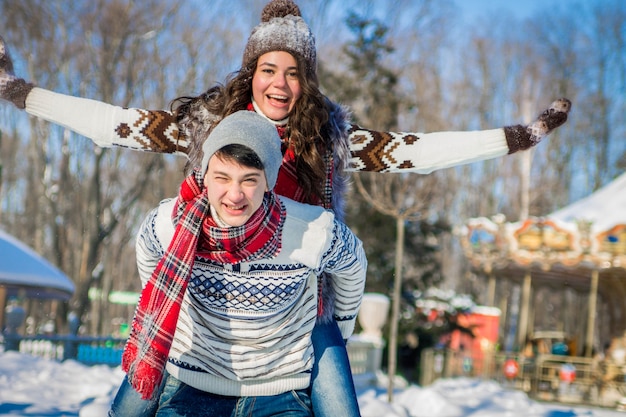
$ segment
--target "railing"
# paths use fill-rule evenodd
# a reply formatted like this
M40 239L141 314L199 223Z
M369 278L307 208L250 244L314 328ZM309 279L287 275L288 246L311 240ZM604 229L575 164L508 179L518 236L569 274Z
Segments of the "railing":
M111 366L118 366L121 362L121 357L126 339L107 337L96 337L65 335L43 335L31 336L9 335L4 334L4 349L17 351L31 355L59 361L70 359L76 360L87 365L105 364Z
M422 354L420 362L420 384L425 387L440 378L449 378L462 376L484 378L498 381L504 386L525 391L530 397L538 400L555 401L572 404L581 403L597 406L615 408L626 396L626 366L617 366L595 361L591 358L559 355L539 355L534 358L527 358L519 354L510 354L498 352L492 353L483 352L479 355L474 356L462 351L427 349ZM611 373L607 373L607 367L612 368Z
M59 360L74 359L88 365L101 364L116 366L121 363L121 357L126 339L107 337L93 337L66 335L49 335L23 336L15 334L4 334L4 349L16 351L48 359ZM355 337L349 340L347 347L352 371L354 375L364 380L375 377L376 371L380 369L380 363L382 359L382 344L361 340Z

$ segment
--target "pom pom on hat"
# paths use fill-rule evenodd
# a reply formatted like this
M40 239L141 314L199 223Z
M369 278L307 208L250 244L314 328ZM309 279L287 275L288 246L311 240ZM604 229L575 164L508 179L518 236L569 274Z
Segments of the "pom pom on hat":
M264 8L261 15L261 23L269 22L273 18L277 18L284 17L290 15L301 17L301 13L299 7L291 0L273 0L268 3Z
M315 75L317 66L315 38L306 22L302 19L299 7L291 0L272 0L264 7L261 17L261 23L254 28L245 47L243 58L243 67L248 66L253 60L266 53L274 51L286 51L305 60L308 75Z
M246 146L254 151L262 162L269 189L273 189L276 183L279 169L282 162L281 141L275 126L262 116L253 111L243 110L234 113L226 117L215 126L202 145L203 152L202 169L203 177L207 170L210 158L217 151L226 145L237 144Z

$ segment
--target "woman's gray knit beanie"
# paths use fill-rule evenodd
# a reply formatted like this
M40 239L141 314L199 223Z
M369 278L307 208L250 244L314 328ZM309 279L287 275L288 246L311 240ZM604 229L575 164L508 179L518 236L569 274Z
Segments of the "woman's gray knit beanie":
M300 57L305 60L308 74L312 75L316 74L317 67L315 38L306 22L302 19L299 7L291 0L272 0L264 7L261 18L261 23L254 28L245 47L243 58L243 67L248 66L253 60L266 53L274 51L285 51Z

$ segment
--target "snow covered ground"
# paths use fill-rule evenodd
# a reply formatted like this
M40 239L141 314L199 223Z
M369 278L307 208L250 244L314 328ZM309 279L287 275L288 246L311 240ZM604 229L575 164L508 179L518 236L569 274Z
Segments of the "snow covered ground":
M74 417L104 417L117 388L123 377L123 373L119 367L113 368L104 365L87 366L72 360L58 362L13 352L0 353L0 416ZM611 410L538 403L529 399L525 393L505 389L495 382L464 378L438 380L435 384L424 388L412 385L395 393L393 405L387 402L385 382L381 380L381 387L359 390L359 401L363 417L552 417L579 416L608 417L625 417L626 413Z

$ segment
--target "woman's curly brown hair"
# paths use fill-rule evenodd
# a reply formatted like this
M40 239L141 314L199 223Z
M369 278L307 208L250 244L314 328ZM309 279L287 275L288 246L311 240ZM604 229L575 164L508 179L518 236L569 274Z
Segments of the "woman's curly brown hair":
M330 151L332 146L326 132L329 119L329 113L325 98L319 90L318 82L315 74L307 73L304 60L296 55L300 85L302 93L289 116L288 131L290 144L293 148L296 156L296 167L298 174L298 183L305 191L306 195L311 196L307 202L312 203L318 199L325 203L324 185L327 171L325 154ZM183 96L172 101L171 107L179 123L181 135L189 135L185 139L189 140L189 159L184 171L188 173L202 161L202 144L213 127L223 118L235 112L246 109L252 98L252 82L258 59L255 59L247 66L229 75L225 85L217 84L199 96L195 97Z

